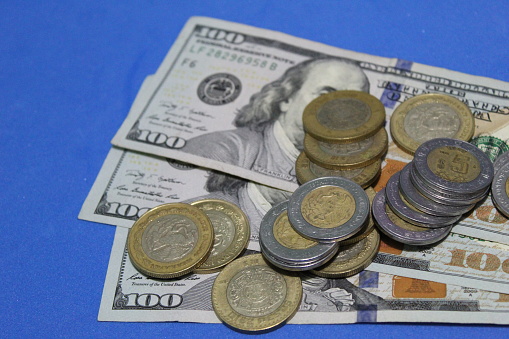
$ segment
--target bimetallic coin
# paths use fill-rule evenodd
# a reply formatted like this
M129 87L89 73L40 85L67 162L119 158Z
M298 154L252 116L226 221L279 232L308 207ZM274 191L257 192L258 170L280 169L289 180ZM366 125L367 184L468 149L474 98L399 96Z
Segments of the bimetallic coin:
M405 101L396 108L391 117L390 124L390 132L395 142L406 151L413 154L422 143L437 138L453 138L466 141L471 139L475 130L475 123L472 113L468 107L459 100L453 97L441 94L422 94L414 97Z
M182 203L171 203L158 206L149 210L138 219L130 230L127 243L129 256L134 267L143 274L154 278L167 279L183 275L191 271L205 260L213 246L214 234L212 225L206 214L196 207Z
M439 189L460 194L472 194L482 191L491 184L493 177L493 165L489 159L481 150L469 143L459 140L444 138L438 138L426 142L418 147L413 161L415 172L426 181Z
M500 212L504 215L509 218L509 162L507 164L501 167L496 174L491 186L492 190L492 200L494 204Z
M358 273L367 267L372 261L378 252L380 241L380 236L377 230L373 229L369 235L365 238L356 243L351 244L340 248L337 254L328 262L325 265L312 270L312 273L322 277L331 278L343 278L351 276Z
M369 200L366 193L359 185L348 179L339 177L324 177L309 181L298 188L289 199L288 216L291 224L298 233L307 238L322 242L332 242L344 240L356 234L363 226L369 216Z
M194 269L194 273L211 273L216 271L236 258L246 247L249 241L250 235L250 228L248 218L240 208L229 202L217 199L206 199L193 202L191 205L196 206L207 215L211 222L214 230L214 241L212 249L207 259L198 268Z
M338 242L339 246L345 246L354 243L358 242L366 237L370 234L374 227L374 223L371 211L371 207L367 221L360 231L351 237L345 240ZM371 187L368 187L365 191L367 195L371 205L376 194L375 190Z
M461 206L448 205L436 202L422 195L416 188L411 181L410 174L412 164L408 164L400 171L399 184L399 189L404 198L412 205L419 210L426 213L441 216L455 216L464 214L471 210L476 205L459 205Z
M405 244L414 245L427 245L435 243L445 238L450 232L453 226L448 226L440 228L429 228L419 227L406 222L393 213L391 209L386 205L385 188L378 192L374 199L372 209L374 218L379 229L379 230L392 239Z
M490 186L485 187L479 191L464 193L466 192L459 192L445 189L436 185L434 182L429 182L418 173L413 165L411 171L411 176L414 177L425 186L427 190L447 198L467 201L468 200L482 199L486 193L486 189Z
M399 185L400 172L396 172L389 180L385 188L386 200L387 204L397 216L409 223L422 227L433 228L438 228L453 224L460 219L461 215L453 216L436 216L422 212L416 209L407 202L404 199L400 194Z
M365 188L372 184L376 179L380 173L381 167L381 161L380 159L366 167L353 169L330 169L324 168L312 162L303 151L296 160L296 174L298 181L302 184L314 179L322 177L343 177L349 179Z
M494 173L496 174L505 164L509 163L509 151L507 151L503 153L495 160L494 165Z
M441 192L436 190L428 184L424 182L420 176L415 173L413 166L412 165L410 172L410 178L412 183L417 190L426 197L436 202L449 205L463 207L470 206L476 203L484 198L487 191L486 189L482 192L468 198L464 195L459 196L454 194Z
M337 91L326 94L320 96L309 103L304 110L303 115L303 120L304 130L316 139L328 142L340 143L351 142L358 140L367 138L375 134L382 126L385 120L385 109L382 103L376 98L368 93L357 91Z
M262 219L260 227L260 240L271 256L278 258L278 260L289 263L298 262L316 262L327 256L331 252L335 252L339 246L335 243L320 243L304 238L295 231L289 222L287 213L288 201L284 201L276 205L269 210Z
M329 261L337 252L338 247L335 248L335 250L329 253L318 261L302 262L288 262L284 261L279 258L274 256L261 245L262 252L264 257L268 262L277 267L283 269L287 271L299 271L301 272L310 270L318 267L323 265Z
M274 327L284 322L296 312L300 304L302 296L302 284L299 277L285 274L271 267L266 263L261 254L255 254L239 258L227 265L216 278L212 288L212 303L214 311L220 320L237 329L248 331L259 331Z
M325 168L336 169L340 168L349 169L364 167L380 159L387 150L388 144L388 136L385 128L381 128L374 136L354 142L338 144L320 141L307 134L304 136L304 150L311 161Z

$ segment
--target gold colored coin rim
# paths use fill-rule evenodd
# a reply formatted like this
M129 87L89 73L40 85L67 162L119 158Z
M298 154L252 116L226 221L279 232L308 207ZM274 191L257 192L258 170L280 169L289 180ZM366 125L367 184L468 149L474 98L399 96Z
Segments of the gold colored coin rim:
M366 238L367 245L356 258L339 265L334 265L334 257L325 265L315 269L311 270L312 273L319 276L327 278L344 278L358 273L367 267L378 253L380 242L380 235L377 229L373 228ZM341 251L341 247L338 252L339 254Z
M335 156L324 152L320 146L320 142L324 142L314 138L310 134L306 134L304 138L304 150L309 159L322 167L331 169L338 168L353 169L367 166L381 158L385 154L388 149L388 135L385 128L381 128L373 137L374 138L373 143L370 147L361 153L349 156Z
M235 234L232 243L221 254L221 255L213 260L209 257L201 264L194 269L194 273L203 274L213 273L235 259L246 249L250 236L250 226L248 218L242 210L236 205L228 201L217 199L203 199L191 203L191 205L196 207L203 211L206 215L205 209L211 207L216 211L218 211L228 216L234 222L235 228Z
M349 179L360 185L361 187L365 188L372 184L380 173L381 167L381 159L376 159L376 161L371 164L366 166L358 176ZM297 180L302 184L314 179L319 178L311 171L310 167L311 161L304 152L302 152L297 158L295 167ZM316 162L315 165L320 166ZM337 169L340 170L346 170L344 169Z
M215 312L219 319L229 325L240 330L251 331L258 331L272 328L286 321L296 313L299 307L303 293L301 280L299 276L287 274L288 272L282 273L282 271L268 264L260 253L242 257L235 260L228 264L217 276L212 287L212 305ZM265 266L275 271L282 276L285 280L287 291L285 299L281 305L273 312L267 315L260 317L251 317L245 316L235 311L230 305L227 299L226 294L229 282L239 271L252 266Z
M135 223L129 232L127 245L129 257L134 267L143 274L154 278L167 279L178 277L191 272L198 265L205 261L212 247L214 235L212 225L207 216L200 210L196 207L183 203L170 203L157 206L151 209L141 216ZM198 238L196 246L185 256L181 259L174 262L167 263L158 261L151 258L145 253L142 247L142 240L143 234L149 224L153 221L159 218L171 214L183 214L194 222L198 229Z
M449 106L457 113L460 120L460 127L458 131L452 138L467 141L471 139L475 131L475 120L471 111L466 104L454 97L442 94L432 93L415 96L400 104L394 111L390 120L390 132L395 143L408 153L413 154L421 144L405 132L404 125L404 121L409 111L424 103L441 103Z
M304 130L316 139L323 141L337 143L347 143L362 139L375 135L385 122L385 109L382 103L375 97L365 92L349 90L332 92L322 95L310 102L305 108L303 114L303 122ZM371 109L371 116L368 121L359 127L348 130L339 130L331 129L323 125L318 121L317 117L320 107L328 101L341 98L347 98L356 99L364 102Z

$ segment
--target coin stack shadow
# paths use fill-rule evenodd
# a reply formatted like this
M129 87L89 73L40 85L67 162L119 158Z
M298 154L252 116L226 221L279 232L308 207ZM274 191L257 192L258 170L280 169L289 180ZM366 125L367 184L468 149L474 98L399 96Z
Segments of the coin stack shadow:
M429 245L444 239L450 232L456 222L460 220L462 216L472 210L478 202L482 201L488 194L493 177L493 166L490 160L481 150L465 141L447 138L436 138L423 143L416 150L414 160L389 179L385 188L378 192L373 201L372 212L377 225L381 232L399 242L411 245Z
M296 174L298 181L302 184L316 178L334 176L348 178L365 188L371 185L378 177L381 171L382 158L388 148L388 135L384 127L385 119L385 109L382 103L375 97L364 92L354 91L337 91L320 96L307 105L303 113L303 125L306 133L304 139L304 151L300 153L296 161Z
M269 210L262 220L260 228L260 248L267 261L279 268L290 271L309 271L322 277L337 278L347 277L356 274L369 265L377 253L380 242L380 236L374 225L370 211L370 201L375 197L375 191L371 188L365 192L359 185L348 179L339 177L325 177L312 180L300 186L288 200L280 203Z

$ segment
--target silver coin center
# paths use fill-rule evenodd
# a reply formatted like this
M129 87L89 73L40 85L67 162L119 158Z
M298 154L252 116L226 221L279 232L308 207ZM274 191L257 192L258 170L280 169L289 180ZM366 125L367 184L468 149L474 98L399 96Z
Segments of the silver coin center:
M325 126L328 128L336 130L347 130L357 128L361 126L367 122L371 116L371 110L367 104L357 99L349 98L339 98L327 102L320 107L317 113L317 119L321 125Z
M196 225L192 220L185 216L179 215L167 215L150 222L146 228L142 236L142 247L147 256L154 260L161 262L173 262L181 259L189 253L196 246L198 239L198 229Z
M285 300L287 292L287 288L285 280L283 276L266 266L252 266L239 271L231 280L228 285L226 293L229 304L235 311L245 316L252 317L261 317L270 314L279 308Z
M210 220L212 224L214 232L214 241L213 246L208 258L213 258L226 251L232 243L234 239L235 235L235 227L234 223L231 218L224 214L218 211L210 210L204 211Z
M461 121L459 116L456 111L447 105L440 103L424 103L409 110L404 119L404 128L406 133L413 139L421 143L425 142L432 139L442 137L454 137L460 129Z

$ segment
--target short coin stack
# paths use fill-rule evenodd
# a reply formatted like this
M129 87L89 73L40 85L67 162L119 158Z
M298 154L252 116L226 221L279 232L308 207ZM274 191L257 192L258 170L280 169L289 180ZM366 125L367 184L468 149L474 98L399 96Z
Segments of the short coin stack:
M509 152L505 152L500 156L497 159L494 164L494 177L491 188L492 199L493 203L500 212L504 215L509 218Z
M493 177L493 166L487 156L476 147L464 141L446 138L436 138L423 143L416 150L414 160L402 170L391 177L385 188L378 192L374 200L372 209L375 220L381 231L394 240L407 244L416 245L428 245L439 241L447 236L456 222L488 194Z
M387 150L388 144L388 135L383 125L385 121L385 109L382 103L376 98L368 93L357 91L337 91L320 96L307 105L303 113L303 123L306 134L304 140L304 150L296 160L296 175L301 184L319 177L330 176L345 177L350 179L365 188L372 184L379 175L381 168L381 159Z
M147 276L163 279L175 278L191 272L200 273L211 273L219 269L235 259L246 247L249 239L250 231L248 220L244 213L235 205L223 200L213 199L199 200L191 204L181 203L171 203L158 206L148 211L138 219L131 229L128 238L128 253L134 267Z
M367 267L377 252L380 240L378 232L373 228L373 222L370 217L370 200L367 193L359 185L348 179L340 177L324 177L311 180L298 188L288 201L283 202L273 207L263 218L260 228L260 247L265 258L274 265L285 270L296 271L314 270L317 275L332 277L342 277L352 275ZM321 274L324 266L330 266L326 273ZM374 198L374 192L371 188L369 195ZM329 265L336 261L335 267Z

